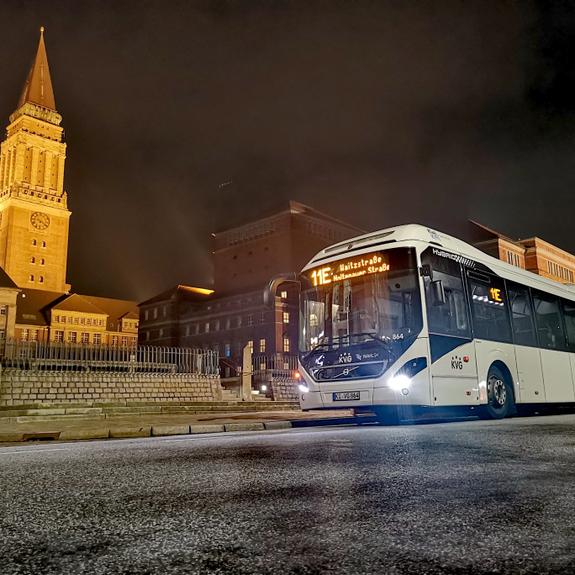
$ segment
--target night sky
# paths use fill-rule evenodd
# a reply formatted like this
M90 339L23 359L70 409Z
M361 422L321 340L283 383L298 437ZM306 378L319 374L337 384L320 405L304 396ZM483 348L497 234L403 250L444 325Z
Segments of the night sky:
M416 1L167 1L3 0L0 4L0 117L5 126L15 106L37 47L39 26L46 26L46 42L58 111L62 114L68 148L65 184L72 213L68 276L74 291L143 300L174 284L210 285L210 232L259 215L284 200L296 199L368 230L416 221L460 234L471 217L516 238L537 235L575 253L572 211L575 205L575 4L563 2Z

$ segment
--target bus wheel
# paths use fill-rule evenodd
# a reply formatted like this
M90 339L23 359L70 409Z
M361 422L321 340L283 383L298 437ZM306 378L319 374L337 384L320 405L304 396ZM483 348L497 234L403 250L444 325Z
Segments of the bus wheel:
M400 425L400 420L399 411L397 407L393 406L387 406L383 407L378 407L374 409L375 414L379 424L382 425L391 426Z
M487 379L487 391L488 403L479 411L481 419L502 419L510 415L514 412L514 406L513 391L502 370L496 366L491 366Z

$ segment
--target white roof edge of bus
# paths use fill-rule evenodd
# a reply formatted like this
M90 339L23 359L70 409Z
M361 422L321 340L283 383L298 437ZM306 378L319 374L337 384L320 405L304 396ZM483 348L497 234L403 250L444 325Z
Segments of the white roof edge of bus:
M381 243L387 248L393 247L386 241L393 240L397 242L420 241L428 243L433 242L441 245L434 246L460 255L469 257L492 268L505 278L520 283L527 283L532 287L537 287L538 283L544 291L556 290L556 295L568 295L575 298L575 284L564 284L545 278L527 270L514 266L487 254L464 241L439 231L420 224L405 224L394 227L383 229L359 236L351 238L344 242L328 246L316 254L303 269L304 271L319 264L311 265L317 258L321 258L321 264L333 262L346 255L350 248L355 248L352 254L358 256L364 253L378 250L378 242L370 244L369 239L388 233ZM341 246L341 252L334 252L333 248ZM367 244L364 250L360 248L363 243ZM342 248L350 246L347 250ZM331 253L325 253L329 249Z

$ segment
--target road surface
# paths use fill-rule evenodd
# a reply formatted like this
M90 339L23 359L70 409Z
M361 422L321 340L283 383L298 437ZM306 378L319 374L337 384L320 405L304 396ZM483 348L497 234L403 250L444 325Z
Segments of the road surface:
M488 422L474 421L393 427L367 426L90 442L33 444L0 448L0 570L1 574L120 574L124 575L189 574L389 574L575 573L575 414Z

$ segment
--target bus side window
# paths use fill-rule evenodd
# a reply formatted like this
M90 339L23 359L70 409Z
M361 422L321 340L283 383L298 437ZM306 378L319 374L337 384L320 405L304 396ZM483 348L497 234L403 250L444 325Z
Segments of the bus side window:
M511 328L507 308L508 304L502 279L478 272L468 271L470 297L473 315L473 324L475 337L488 340L506 342L511 342Z
M512 315L512 326L514 343L518 345L535 346L538 344L534 327L533 313L530 301L528 288L507 281L507 292Z
M431 282L427 277L425 280L425 286L429 332L442 335L447 335L470 338L470 334L469 323L465 298L461 276L456 276L438 271L433 271L433 277L434 281L441 280L445 294L445 303L436 306L431 290Z
M544 348L561 350L565 349L565 337L563 332L559 302L556 296L542 292L533 291L533 300L537 326L537 330L540 346Z
M570 351L575 351L575 302L567 300L563 300L563 308L566 331L567 341L567 345Z

